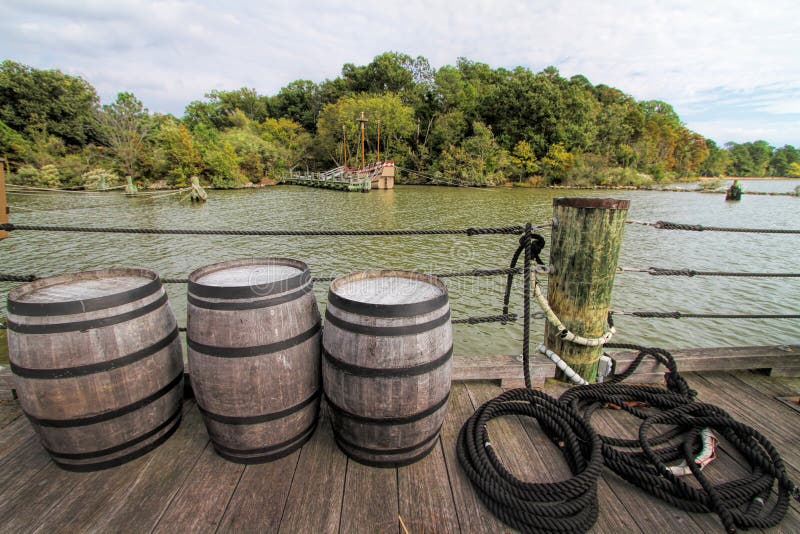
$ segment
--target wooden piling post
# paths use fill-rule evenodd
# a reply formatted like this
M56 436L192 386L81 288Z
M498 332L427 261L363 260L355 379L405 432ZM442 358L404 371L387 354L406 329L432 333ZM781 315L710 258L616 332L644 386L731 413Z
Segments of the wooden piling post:
M8 214L10 213L7 205L5 186L5 159L0 158L0 224L4 224L9 222ZM0 231L0 240L4 239L8 237L8 231Z
M551 308L570 332L588 338L602 337L607 328L607 317L629 201L625 200L594 198L554 198L553 225L550 256L551 272L549 276L547 296ZM558 330L548 322L545 329L546 346L556 353L582 377L591 383L596 379L598 361L602 352L602 346L591 347L579 345L562 339Z

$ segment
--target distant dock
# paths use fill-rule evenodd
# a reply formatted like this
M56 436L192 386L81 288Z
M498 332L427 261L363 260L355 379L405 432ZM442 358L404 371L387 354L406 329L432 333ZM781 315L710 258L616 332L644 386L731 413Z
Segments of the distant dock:
M395 167L393 161L380 162L358 169L351 169L341 166L322 173L298 173L290 172L288 176L282 179L280 183L346 191L354 191L367 192L373 189L393 189L394 185Z

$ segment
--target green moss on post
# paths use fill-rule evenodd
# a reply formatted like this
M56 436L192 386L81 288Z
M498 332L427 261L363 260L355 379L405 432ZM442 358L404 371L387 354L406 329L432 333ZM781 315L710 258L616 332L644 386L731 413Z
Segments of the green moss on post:
M562 198L554 199L554 224L552 232L550 260L552 271L548 279L548 300L552 309L570 331L578 335L590 338L599 337L605 333L606 323L629 201L624 200L593 198ZM596 380L598 361L602 352L602 347L586 347L561 340L558 330L548 323L545 330L546 345L565 361L582 377L591 383Z

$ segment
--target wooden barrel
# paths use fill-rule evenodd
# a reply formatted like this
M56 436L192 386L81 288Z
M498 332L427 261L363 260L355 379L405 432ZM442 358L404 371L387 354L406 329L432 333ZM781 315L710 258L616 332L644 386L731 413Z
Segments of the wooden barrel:
M191 383L215 449L220 456L238 463L260 463L280 458L302 446L313 434L319 415L320 379L320 319L309 269L303 262L289 259L270 258L229 261L195 270L189 277L187 340Z
M14 288L8 295L8 341L11 366L21 406L55 463L68 470L91 471L119 465L145 454L167 440L180 424L183 390L183 358L176 322L158 275L152 271L137 269L108 269L46 278Z
M391 467L409 464L421 459L436 445L446 409L450 389L452 357L452 331L447 289L436 277L408 271L375 270L355 273L336 279L330 286L323 339L323 387L332 418L334 434L338 446L350 457L369 466Z

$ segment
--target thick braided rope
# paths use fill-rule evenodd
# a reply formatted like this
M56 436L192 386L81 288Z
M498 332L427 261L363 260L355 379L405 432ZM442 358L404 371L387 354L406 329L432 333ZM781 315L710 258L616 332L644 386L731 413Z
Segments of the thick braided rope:
M667 351L628 344L614 344L610 347L639 350L637 357L625 372L613 376L610 381L571 388L560 399L590 424L592 415L598 408L607 405L624 410L642 420L638 439L623 439L600 435L604 464L622 478L671 505L690 512L716 512L727 532L735 532L737 528L768 528L779 523L788 508L788 499L798 491L788 478L780 456L770 442L755 430L734 420L721 408L695 401L696 394L679 374L675 360ZM719 484L711 484L694 461L702 446L701 429L712 429L731 443L750 463L750 472L738 479ZM621 382L632 375L645 357L651 357L667 367L666 379L667 388L628 385ZM696 488L673 474L666 464L683 459L702 488ZM778 498L768 509L764 507L777 481ZM673 425L671 429L651 437L651 430L656 425ZM647 412L637 407L642 404L650 408ZM652 408L661 410L653 416Z
M597 481L601 470L600 441L593 429L567 407L544 393L528 389L513 389L482 405L467 421L460 431L457 443L457 452L460 463L481 499L494 514L508 525L523 532L585 532L595 523L598 514ZM569 479L554 483L536 483L522 481L507 470L498 457L490 441L487 426L490 420L508 415L535 418L544 431L558 444L574 476Z
M712 319L796 319L800 318L800 314L719 314L689 313L677 311L668 312L648 311L621 311L613 310L611 314L646 318L677 319L699 318Z
M681 276L692 277L699 276L722 277L741 277L764 278L789 278L800 277L800 273L778 273L756 272L736 272L714 271L700 271L692 269L670 269L651 267L647 269L629 268L619 267L618 272L637 272L646 273L653 276Z
M675 223L664 221L658 221L650 225L658 229L669 230L700 231L725 232L746 233L781 234L800 234L800 230L796 229L761 229L730 227L718 227Z
M439 229L362 230L253 230L163 229L57 226L5 224L0 224L0 230L13 231L41 231L64 232L107 233L138 234L179 235L270 236L386 236L409 235L465 235L469 236L480 235L521 235L525 229L521 226L512 226L489 228Z

